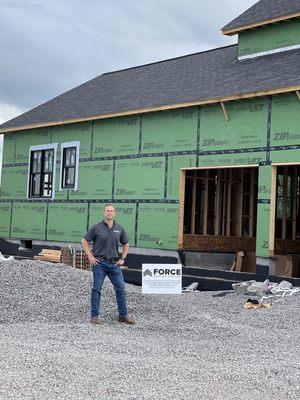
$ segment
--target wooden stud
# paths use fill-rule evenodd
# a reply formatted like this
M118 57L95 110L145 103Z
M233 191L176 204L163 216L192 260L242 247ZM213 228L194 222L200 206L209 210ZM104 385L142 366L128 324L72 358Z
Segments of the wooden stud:
M224 114L225 119L228 123L229 119L229 116L224 103L222 100L220 103Z
M134 115L159 111L171 110L175 109L195 106L200 105L212 104L229 101L240 100L257 97L261 97L291 92L300 91L300 85L296 85L292 86L280 88L264 90L255 92L251 92L243 94L230 96L220 97L192 101L153 107L149 108L145 108L122 111L79 118L74 118L49 122L45 122L34 124L16 126L9 128L0 128L0 133L6 133L38 128L69 124L99 120L124 116Z
M287 179L288 167L286 166L284 167L283 184L283 209L282 228L282 239L286 239L286 233L287 209Z
M236 236L240 237L241 235L242 237L242 214L243 196L243 171L242 169L238 172L240 172L240 180L239 178L240 183L240 187L238 199L238 210L237 227L237 232Z
M195 228L196 210L196 195L197 181L195 176L193 176L192 194L192 201L191 208L192 206L191 219L191 234L195 234Z
M227 207L226 214L227 212L226 227L226 235L229 236L230 236L231 232L231 207L232 189L232 169L230 169L229 172L229 176L227 192Z
M249 237L253 237L253 230L254 208L254 183L255 185L254 179L255 173L255 169L251 169L250 194L250 201L249 220Z
M184 217L185 197L185 171L181 169L180 172L179 194L179 207L178 228L178 248L182 248L183 246L183 237L184 221Z
M220 194L221 188L220 169L218 169L217 172L216 192L215 207L215 230L214 235L216 235L216 236L220 234L220 229L221 223L220 219L221 215L220 208L220 204L221 192Z
M298 167L296 166L294 166L294 174L292 180L293 193L292 202L292 208L293 206L292 213L292 240L296 240L296 234L297 214L297 199L298 179L297 180L298 173Z
M204 217L203 224L203 235L206 235L207 233L207 227L208 209L208 170L206 171L205 180L205 184L204 201L204 213L203 219Z
M276 206L277 186L276 188L277 180L277 168L276 166L272 166L271 175L271 190L270 197L271 195L270 202L270 220L269 241L269 253L272 257L275 253L275 233L276 211Z

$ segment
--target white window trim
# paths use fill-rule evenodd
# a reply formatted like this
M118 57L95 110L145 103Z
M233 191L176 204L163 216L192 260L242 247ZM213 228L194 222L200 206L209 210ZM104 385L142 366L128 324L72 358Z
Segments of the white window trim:
M53 167L53 176L52 189L52 193L51 200L53 200L55 195L55 179L57 151L58 143L50 143L52 144L48 144L31 146L30 145L29 152L28 174L27 185L27 199L32 200L30 199L41 200L49 199L51 198L41 197L35 197L33 198L29 196L30 192L29 187L30 180L31 160L31 152L34 151L45 150L52 149L54 150Z
M238 60L241 61L258 57L273 54L283 52L300 48L300 45L293 45L285 47L269 50L263 51L258 53L250 54L238 57Z
M79 141L76 141L72 142L66 142L61 144L61 161L60 174L59 187L59 191L68 190L70 190L77 191L78 187L78 181L79 161L80 147L80 143ZM75 179L74 188L63 188L62 185L63 164L63 151L65 148L69 148L70 147L76 147L76 158L75 175Z

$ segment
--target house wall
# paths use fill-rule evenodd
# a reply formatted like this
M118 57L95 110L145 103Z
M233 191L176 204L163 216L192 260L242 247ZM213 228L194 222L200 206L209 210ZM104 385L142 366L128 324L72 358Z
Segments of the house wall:
M113 119L5 134L4 142L2 182L0 196L0 236L8 238L79 242L87 229L102 218L102 208L105 203L114 202L117 212L117 220L126 226L132 246L148 248L178 249L179 168L259 165L259 184L257 242L257 255L269 256L269 237L271 162L300 162L300 103L295 93L290 94L225 103L229 121L225 119L220 104L209 105L171 111L165 111L131 117ZM54 200L27 200L29 146L49 143L58 143ZM80 140L80 156L78 190L59 190L60 162L60 143Z
M239 57L277 49L300 45L300 18L293 20L285 21L272 25L268 25L239 33L238 52Z

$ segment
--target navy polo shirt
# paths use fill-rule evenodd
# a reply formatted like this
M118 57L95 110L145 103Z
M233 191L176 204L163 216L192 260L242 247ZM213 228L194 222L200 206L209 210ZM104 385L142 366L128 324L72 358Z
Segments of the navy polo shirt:
M126 233L123 227L114 221L111 229L109 226L103 221L92 226L85 235L84 238L87 242L93 242L93 253L94 257L99 258L118 258L118 247L120 242L123 246L128 243L128 238Z

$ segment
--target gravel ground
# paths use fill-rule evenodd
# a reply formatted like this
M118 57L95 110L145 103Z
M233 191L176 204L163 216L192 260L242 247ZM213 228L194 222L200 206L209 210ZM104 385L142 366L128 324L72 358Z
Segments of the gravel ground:
M89 324L89 300L92 277L90 272L78 270L63 265L36 261L13 261L0 264L0 400L50 399L145 400L209 399L252 400L300 400L300 320L299 315L300 295L277 302L268 309L244 310L243 305L245 299L232 292L202 292L168 296L141 295L141 287L127 285L128 310L137 322L133 327L116 322L117 312L114 293L108 280L103 289L102 325L97 326Z

